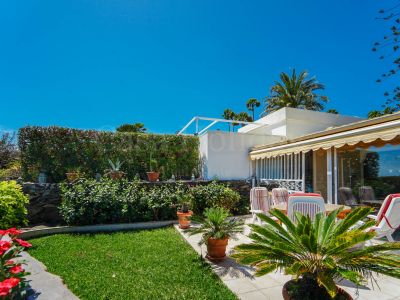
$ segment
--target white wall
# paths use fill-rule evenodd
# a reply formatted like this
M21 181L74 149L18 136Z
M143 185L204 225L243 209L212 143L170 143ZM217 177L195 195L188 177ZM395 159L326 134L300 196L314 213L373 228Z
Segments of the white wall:
M210 131L200 137L200 153L202 161L203 179L211 179L215 178L228 180L237 179L245 179L250 177L250 166L251 162L248 155L251 147L262 144L278 142L282 140L282 137L276 136L245 134L234 132Z
M284 136L288 139L292 139L304 135L324 130L330 127L334 127L364 120L361 118L350 116L338 115L327 113L291 108L283 108L266 116L256 121L257 123L261 123L266 125L255 125L253 124L242 127L238 131L242 133L276 135L280 135Z

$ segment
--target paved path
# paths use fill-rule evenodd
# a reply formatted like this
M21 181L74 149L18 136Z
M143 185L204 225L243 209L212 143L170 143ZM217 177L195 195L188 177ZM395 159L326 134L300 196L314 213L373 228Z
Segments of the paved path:
M36 299L43 300L79 300L63 283L60 277L50 273L46 271L46 267L40 262L25 252L22 252L22 258L27 262L24 266L27 271L32 274L26 277L32 289L33 294L28 297L28 300L32 300Z
M272 300L283 299L282 294L282 287L284 283L291 279L291 276L284 275L279 272L271 273L261 277L253 277L254 271L252 268L243 266L238 264L233 260L228 257L224 262L217 264L210 262L212 269L221 279L240 299L247 300L255 300L259 299L268 300ZM376 278L379 286L369 284L365 287L360 287L357 289L355 285L350 282L342 282L337 285L343 288L352 295L355 300L400 300L400 280L385 276L381 275ZM200 235L190 237L181 230L175 224L175 227L195 250L197 252L205 256L206 250L205 246L200 247L198 243L200 239ZM230 240L227 249L228 255L236 245L244 243L249 243L250 239L246 236L250 231L249 227L245 226L244 234L239 235L237 240ZM247 219L246 224L251 220Z

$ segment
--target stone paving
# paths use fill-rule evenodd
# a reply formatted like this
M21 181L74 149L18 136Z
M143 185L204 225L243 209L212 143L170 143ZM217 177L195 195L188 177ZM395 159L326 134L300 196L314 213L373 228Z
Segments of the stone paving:
M282 299L282 287L284 283L291 279L291 276L285 275L278 272L273 273L260 277L253 277L254 271L252 268L240 265L228 257L225 261L218 264L210 262L212 269L231 290L241 299L246 300L269 299L273 300ZM377 284L370 283L366 286L357 288L353 283L343 281L337 284L351 294L354 299L359 300L400 300L400 280L381 275L376 276ZM200 235L188 237L176 224L175 227L193 248L198 253L205 256L206 252L206 248L204 245L200 247L198 243L200 239ZM244 243L249 243L250 239L246 236L250 231L249 227L245 226L244 234L240 234L237 240L230 240L228 246L227 253L231 253L234 246ZM245 220L248 225L250 218Z
M27 271L31 273L27 278L29 282L31 289L29 292L28 300L36 300L34 299L43 300L79 300L64 284L60 277L50 273L46 271L46 267L40 262L25 252L22 253L22 258L27 263L24 266Z

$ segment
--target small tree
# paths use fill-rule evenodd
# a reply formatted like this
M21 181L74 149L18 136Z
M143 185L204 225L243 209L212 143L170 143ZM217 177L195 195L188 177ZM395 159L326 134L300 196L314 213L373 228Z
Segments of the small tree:
M14 142L14 134L11 134L7 132L0 134L0 169L8 167L10 164L18 158L18 151L16 146Z
M132 124L124 124L120 126L117 128L116 129L117 132L132 132L143 133L147 131L147 129L145 128L143 123L136 123Z

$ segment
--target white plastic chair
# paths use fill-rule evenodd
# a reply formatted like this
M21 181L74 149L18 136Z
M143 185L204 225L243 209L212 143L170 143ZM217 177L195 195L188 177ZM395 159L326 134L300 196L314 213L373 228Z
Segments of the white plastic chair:
M297 220L295 216L295 212L298 212L304 215L308 215L313 221L318 213L325 212L325 206L324 199L319 196L291 196L288 200L288 204L287 213L288 217L293 221L291 222L296 222Z
M394 242L392 235L396 229L400 227L400 195L396 195L391 195L387 196L382 205L377 215L368 215L368 217L373 219L377 221L377 225L370 228L376 232L376 238L386 237L390 242Z
M252 214L252 222L253 224L256 220L260 223L262 222L261 221L257 216L258 213L263 213L263 214L267 213L270 209L270 203L268 194L268 190L264 187L255 187L251 189L250 194L250 207L251 207L250 211Z
M288 190L285 188L275 188L273 189L272 190L272 201L274 205L279 205L277 204L283 203L287 204L289 196Z

